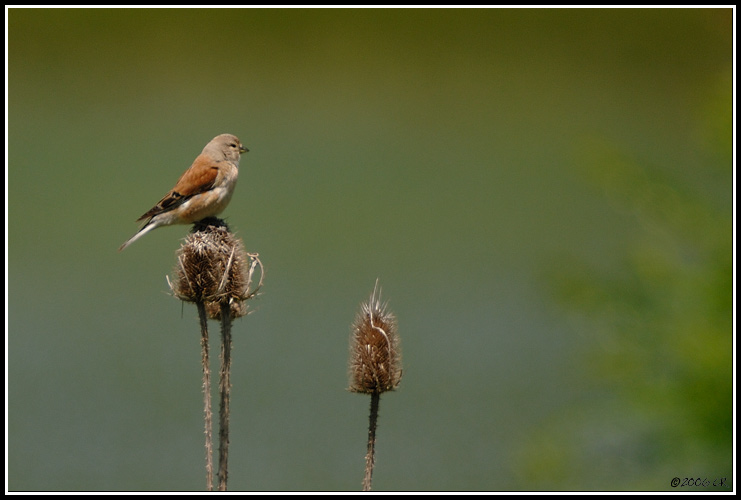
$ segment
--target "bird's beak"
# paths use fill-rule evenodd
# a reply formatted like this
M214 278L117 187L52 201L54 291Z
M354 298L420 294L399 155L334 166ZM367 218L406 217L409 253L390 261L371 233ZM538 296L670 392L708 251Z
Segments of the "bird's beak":
M249 152L249 149L242 145L240 145L239 150L240 154L242 154L246 152Z

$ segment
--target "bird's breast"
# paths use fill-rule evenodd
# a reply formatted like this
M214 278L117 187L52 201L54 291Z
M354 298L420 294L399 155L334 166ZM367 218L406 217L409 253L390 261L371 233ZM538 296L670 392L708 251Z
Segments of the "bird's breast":
M218 215L226 208L230 201L236 184L238 170L235 166L229 165L219 176L211 189L193 196L184 202L179 208L179 217L183 223L190 223L195 222L204 218Z

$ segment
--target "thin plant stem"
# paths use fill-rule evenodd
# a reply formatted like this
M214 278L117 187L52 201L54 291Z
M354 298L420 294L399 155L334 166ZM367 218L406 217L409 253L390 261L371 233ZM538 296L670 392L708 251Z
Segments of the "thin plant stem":
M201 331L201 344L202 360L203 382L204 406L205 445L206 453L206 469L207 491L213 491L213 463L212 422L211 399L210 381L209 350L207 319L205 304L201 301L197 301L196 304L198 312Z
M220 442L219 455L219 470L218 475L219 483L218 487L219 491L227 491L228 463L229 429L230 403L230 391L231 385L230 381L231 353L232 342L231 337L231 314L229 301L225 299L221 301L221 332L222 336L221 355L221 363L219 387L220 389L220 423L219 438Z
M380 393L374 391L371 395L371 400L369 422L368 440L367 453L365 459L365 476L363 482L363 491L370 491L373 471L375 460L375 451L376 431L378 416L378 411L380 399Z

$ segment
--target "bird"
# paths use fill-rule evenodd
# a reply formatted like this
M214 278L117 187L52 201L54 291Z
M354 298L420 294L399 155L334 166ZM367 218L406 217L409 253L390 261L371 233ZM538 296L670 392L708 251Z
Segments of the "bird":
M137 221L144 221L139 230L119 247L119 252L149 232L159 227L177 224L187 224L196 222L205 218L215 216L224 210L232 197L237 180L240 155L249 151L234 134L220 134L210 141L188 169L180 177L173 188L152 208L141 216Z

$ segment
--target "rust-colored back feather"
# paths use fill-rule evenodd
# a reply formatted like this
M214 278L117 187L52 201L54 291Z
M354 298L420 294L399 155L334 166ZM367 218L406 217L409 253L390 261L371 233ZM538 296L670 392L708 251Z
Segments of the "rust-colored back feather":
M138 221L150 218L173 209L180 205L189 198L197 194L210 190L213 186L219 174L219 167L218 163L202 154L198 156L190 168L184 172L177 182L174 188L153 207L139 218Z

